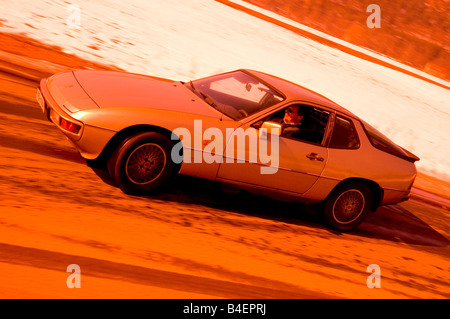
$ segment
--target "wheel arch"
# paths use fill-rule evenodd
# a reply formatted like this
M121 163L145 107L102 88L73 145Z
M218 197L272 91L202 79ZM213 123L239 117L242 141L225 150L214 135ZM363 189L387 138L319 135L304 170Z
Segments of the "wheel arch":
M371 193L373 197L372 206L371 204L370 211L375 212L380 205L383 197L383 190L378 183L368 179L352 177L353 178L348 178L343 180L336 185L330 193L331 194L332 193L337 189L343 186L355 183L360 183L365 185L369 188Z
M120 144L128 138L136 134L142 133L151 132L159 133L167 137L172 143L174 145L180 142L180 138L176 135L177 139L172 139L172 132L165 128L153 125L144 124L142 125L135 125L127 127L119 131L111 138L95 161L95 162L104 164L113 153ZM177 169L176 167L177 173L181 167L181 163L176 165Z

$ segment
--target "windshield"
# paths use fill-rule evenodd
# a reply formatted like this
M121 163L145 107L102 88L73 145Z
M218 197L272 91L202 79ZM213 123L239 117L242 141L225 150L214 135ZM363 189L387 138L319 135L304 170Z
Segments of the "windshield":
M280 102L284 99L280 94L273 89L267 86L258 79L242 71L237 71L228 73L197 80L184 84L207 103L229 117L235 120L239 120Z

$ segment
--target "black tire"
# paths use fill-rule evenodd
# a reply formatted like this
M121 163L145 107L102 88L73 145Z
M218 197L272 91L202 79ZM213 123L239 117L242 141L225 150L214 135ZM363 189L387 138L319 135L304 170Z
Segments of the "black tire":
M323 212L324 221L328 227L341 231L347 231L355 228L362 223L369 213L372 205L373 198L369 187L361 183L353 183L349 184L343 185L335 189L325 200Z
M110 177L113 181L124 193L131 194L145 194L162 188L168 181L173 174L175 166L171 159L172 143L167 137L161 134L153 132L148 132L144 133L139 133L128 138L120 144L109 159L107 165Z

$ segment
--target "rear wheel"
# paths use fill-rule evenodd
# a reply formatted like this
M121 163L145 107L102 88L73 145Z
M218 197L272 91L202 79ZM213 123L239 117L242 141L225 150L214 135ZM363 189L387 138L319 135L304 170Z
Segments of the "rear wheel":
M108 170L111 178L125 193L132 194L138 194L147 193L158 189L165 185L170 178L174 171L174 165L170 156L172 147L172 143L168 138L161 134L153 132L135 134L128 138L120 144L108 161Z
M353 183L351 184L343 185L334 190L325 201L324 210L323 212L325 223L332 228L342 231L350 230L355 228L361 224L367 216L372 205L372 195L369 187L361 183Z

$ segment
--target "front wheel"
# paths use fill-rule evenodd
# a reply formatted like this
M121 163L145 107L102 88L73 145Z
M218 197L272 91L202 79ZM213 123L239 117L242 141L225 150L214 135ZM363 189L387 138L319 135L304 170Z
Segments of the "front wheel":
M126 194L141 194L150 192L158 189L165 185L173 173L174 169L174 164L171 159L170 154L171 154L172 144L168 138L158 133L152 132L135 134L122 142L108 161L108 170L111 178Z
M325 201L323 214L325 223L329 226L340 231L345 231L353 229L360 225L368 215L372 204L372 197L370 189L366 185L359 183L353 183L351 184L343 185L334 190Z

